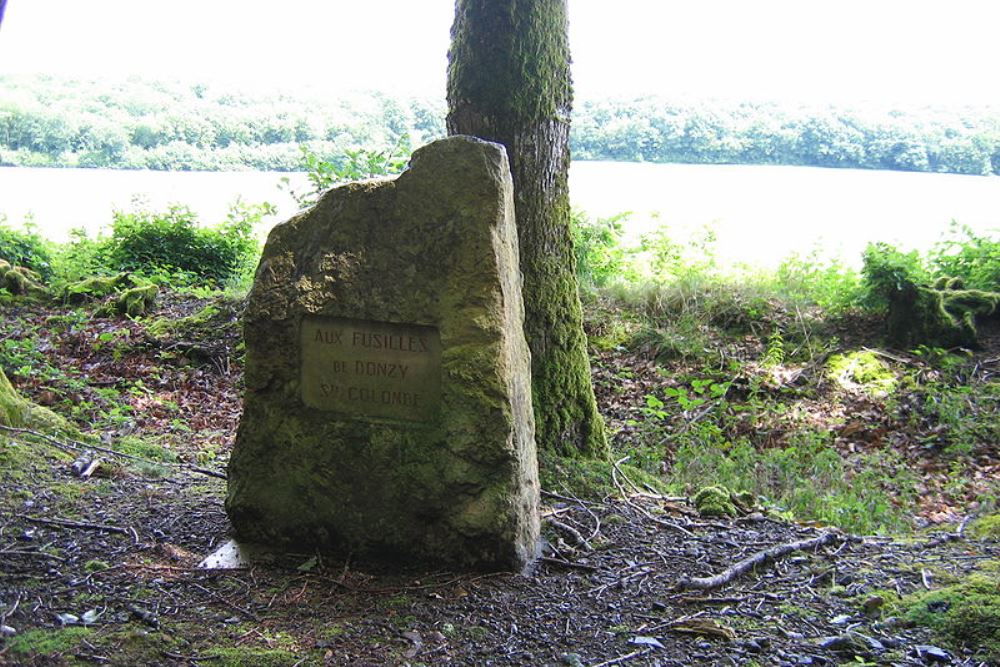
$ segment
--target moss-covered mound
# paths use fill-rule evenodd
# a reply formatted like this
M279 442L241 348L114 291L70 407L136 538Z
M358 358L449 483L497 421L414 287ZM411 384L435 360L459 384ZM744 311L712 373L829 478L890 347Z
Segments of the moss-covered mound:
M50 410L34 404L20 396L8 380L2 369L0 369L0 425L15 428L28 428L47 431L67 431L71 428L66 420Z
M37 297L43 297L47 294L40 275L34 271L22 266L13 266L5 260L0 259L0 287L14 295L19 295Z
M66 304L75 305L91 302L105 301L99 312L106 314L117 314L136 317L148 314L154 308L158 290L157 286L127 273L120 273L114 276L95 276L67 285L63 292L63 300Z
M944 347L976 347L978 343L976 324L977 319L996 315L1000 302L1000 292L977 290L955 289L962 286L960 281L946 280L931 286L918 285L905 280L889 298L889 311L887 323L887 332L890 343L902 347L907 347L922 344Z
M904 617L908 622L931 628L945 641L972 649L986 659L994 662L1000 660L1000 563L993 561L986 563L983 569L962 579L953 585L936 590L906 597L899 604Z

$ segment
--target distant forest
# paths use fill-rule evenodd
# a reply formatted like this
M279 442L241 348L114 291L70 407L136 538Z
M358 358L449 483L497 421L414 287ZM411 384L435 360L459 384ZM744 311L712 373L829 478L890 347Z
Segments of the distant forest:
M350 149L403 151L444 135L444 100L393 96L377 92L342 95L254 93L212 85L130 79L116 81L0 76L0 165L86 167L168 170L302 170L306 152L335 162ZM633 99L576 100L572 128L573 159L718 164L769 164L924 171L982 175L1000 174L1000 107L861 108L718 101L679 102L658 96Z

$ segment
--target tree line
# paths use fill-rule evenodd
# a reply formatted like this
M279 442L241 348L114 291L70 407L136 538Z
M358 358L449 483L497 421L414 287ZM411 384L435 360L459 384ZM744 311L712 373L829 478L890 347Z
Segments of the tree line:
M335 161L351 149L407 149L445 135L444 99L395 96L376 92L344 94L253 92L217 85L141 80L76 80L60 78L2 76L0 86L0 166L98 167L167 170L302 170L304 151ZM571 145L574 159L677 163L798 165L1000 175L1000 107L961 108L945 106L901 109L888 107L808 106L762 102L677 101L652 96L629 99L578 100L572 116Z

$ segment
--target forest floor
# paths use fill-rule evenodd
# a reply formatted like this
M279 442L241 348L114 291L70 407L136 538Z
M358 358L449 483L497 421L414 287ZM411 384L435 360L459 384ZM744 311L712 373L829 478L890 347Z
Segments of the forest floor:
M701 517L684 492L673 498L649 488L624 465L607 467L611 492L583 497L574 487L547 482L543 494L545 557L529 572L520 574L395 571L308 554L282 554L243 570L198 570L199 561L227 541L223 474L241 409L239 304L167 294L158 309L161 325L42 306L7 307L0 314L7 373L23 395L70 418L86 432L78 438L46 438L29 431L0 433L0 664L25 665L656 665L983 665L991 658L975 640L948 644L905 619L899 598L948 592L973 571L997 579L1000 542L966 528L996 484L1000 463L996 446L970 445L959 468L932 445L933 425L925 419L897 420L877 397L856 393L832 399L833 386L806 361L768 390L795 409L771 410L751 423L722 402L752 383L744 365L711 400L665 405L647 397L677 394L679 379L693 375L689 357L658 363L649 349L611 346L594 354L594 379L618 454L646 472L668 471L681 460L670 443L729 408L729 429L751 428L778 443L791 438L789 413L831 432L845 459L887 447L901 453L884 475L912 475L911 500L887 498L910 514L910 527L894 536L849 534L820 521L803 522L752 501L733 516ZM995 382L1000 336L992 330L964 369L982 381ZM697 588L697 581L772 548L775 556L715 587ZM748 340L721 344L714 352L728 370L724 357L760 357L762 343ZM864 325L841 332L840 345L878 345ZM656 465L634 460L653 436L667 445ZM918 374L941 372L914 355L885 351ZM954 599L928 597L923 611L946 613ZM819 542L811 549L780 548L804 540Z

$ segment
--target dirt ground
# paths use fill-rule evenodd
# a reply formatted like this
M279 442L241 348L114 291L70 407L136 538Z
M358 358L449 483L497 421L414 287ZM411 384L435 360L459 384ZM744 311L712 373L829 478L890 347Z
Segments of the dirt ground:
M0 588L0 665L587 665L980 665L970 652L936 646L925 630L910 627L880 610L888 591L904 594L934 586L936 579L969 571L1000 554L998 543L931 534L899 539L845 535L833 529L778 520L754 510L735 520L699 518L687 501L643 492L622 475L615 480L625 492L595 502L547 488L543 498L545 548L539 564L526 574L388 571L369 564L328 560L317 554L283 554L241 570L198 570L198 561L228 540L221 473L238 419L241 375L235 339L220 336L212 343L150 341L135 322L97 320L57 330L46 353L57 367L79 369L87 383L76 387L78 404L112 402L99 388L119 388L136 406L127 418L102 425L103 447L7 431L0 447ZM687 585L771 548L821 537L827 541L817 548L790 552L748 570L725 585L704 590ZM131 459L110 452L114 444L124 437L155 437L176 459L149 463L151 455L131 450ZM5 314L5 335L16 336L34 323L49 331L52 312L36 310ZM24 394L41 403L56 403L43 381L18 383ZM102 461L86 479L73 466L85 451ZM165 313L190 314L205 304L181 301L164 304ZM127 348L93 344L109 331L128 343Z

